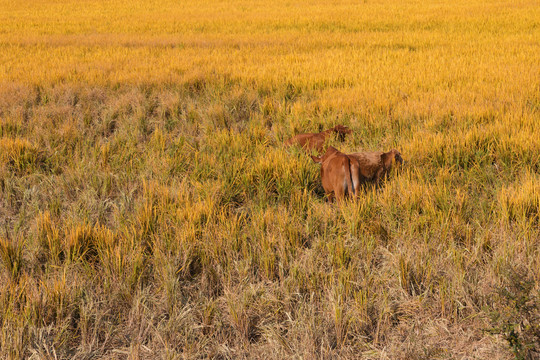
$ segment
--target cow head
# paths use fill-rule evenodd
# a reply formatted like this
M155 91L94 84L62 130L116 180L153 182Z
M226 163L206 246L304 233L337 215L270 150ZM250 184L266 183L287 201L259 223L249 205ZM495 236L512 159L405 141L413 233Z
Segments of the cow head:
M339 141L344 141L346 135L352 133L352 130L349 128L343 125L336 125L333 129L334 132L337 133Z
M391 150L395 152L394 158L396 162L400 164L401 165L402 165L404 161L399 151L398 151L394 149L395 150Z
M390 168L395 161L401 165L403 163L403 159L399 151L395 149L393 149L390 151L382 154L382 158L383 162L385 168Z

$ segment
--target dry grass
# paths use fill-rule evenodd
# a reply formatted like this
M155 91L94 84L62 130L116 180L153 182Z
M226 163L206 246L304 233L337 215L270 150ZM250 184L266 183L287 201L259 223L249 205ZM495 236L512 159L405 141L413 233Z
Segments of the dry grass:
M539 355L540 292L540 47L540 8L534 1L429 3L409 1L224 2L174 1L97 2L37 1L30 3L0 0L0 169L0 358L116 359L285 358L448 359L533 359ZM357 201L338 206L324 202L317 165L299 150L283 148L283 141L297 132L316 131L341 123L354 130L344 143L331 142L343 151L400 149L407 163L380 188L367 188Z

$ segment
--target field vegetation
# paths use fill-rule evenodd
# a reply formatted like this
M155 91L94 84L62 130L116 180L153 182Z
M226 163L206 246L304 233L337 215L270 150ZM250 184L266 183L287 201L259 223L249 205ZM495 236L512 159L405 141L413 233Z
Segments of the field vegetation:
M538 359L540 351L540 8L537 1L394 1L292 1L46 0L24 1L0 0L0 358L5 359L289 359ZM283 141L300 132L316 132L339 124L354 130L345 142L329 142L344 152L399 149L406 162L379 188L367 187L358 200L338 205L325 202L318 166L299 149L283 147Z

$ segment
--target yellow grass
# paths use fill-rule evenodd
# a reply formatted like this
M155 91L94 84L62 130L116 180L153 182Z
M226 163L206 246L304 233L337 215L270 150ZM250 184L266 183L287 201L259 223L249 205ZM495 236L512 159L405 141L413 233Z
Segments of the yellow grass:
M134 1L127 5L122 1L48 2L27 2L2 1L1 36L2 47L0 80L38 84L83 82L94 84L143 83L172 83L200 77L225 76L263 86L275 86L283 83L313 89L327 89L330 94L337 93L347 107L373 103L385 107L396 102L422 102L423 107L440 108L440 102L491 107L526 100L538 91L534 83L538 76L539 9L535 1L501 2L453 2L449 4L414 2L399 3L391 1L342 2L324 1L302 3L254 1L213 2L187 1ZM327 96L325 100L334 103L334 96Z
M156 358L173 359L228 358L533 359L539 355L540 293L540 7L537 1L242 1L146 1L0 0L0 358ZM320 183L319 167L299 149L282 147L284 140L299 132L319 131L337 124L348 125L354 132L342 143L332 138L329 143L346 152L399 148L406 162L381 187L366 187L358 199L339 205L326 203Z

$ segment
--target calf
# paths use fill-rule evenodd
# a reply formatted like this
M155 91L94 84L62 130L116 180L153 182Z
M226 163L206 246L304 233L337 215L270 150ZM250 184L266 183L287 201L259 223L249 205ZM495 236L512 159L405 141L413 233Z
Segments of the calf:
M359 183L353 183L353 178L358 178L357 167L351 167L351 159L346 155L340 152L336 149L330 146L322 157L311 156L314 162L321 164L321 178L322 184L329 201L332 201L335 197L339 202L344 198L346 194L353 196L358 188ZM353 159L354 163L357 160Z
M334 132L338 134L338 137L340 141L344 140L346 134L350 134L352 130L345 126L341 125L338 125L333 128L323 131L319 133L309 133L299 134L291 138L285 142L285 146L290 146L295 144L299 145L303 148L308 151L317 150L318 153L321 153L324 147L325 142L329 135Z
M353 171L358 174L358 178L354 179L356 181L360 183L373 182L378 183L387 176L396 162L402 165L403 161L400 152L394 149L388 152L371 152L355 153L347 155L350 159L355 159L351 163L353 167L358 166L358 170Z

